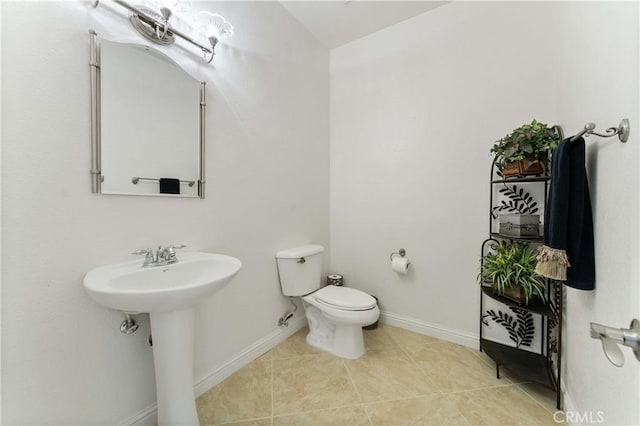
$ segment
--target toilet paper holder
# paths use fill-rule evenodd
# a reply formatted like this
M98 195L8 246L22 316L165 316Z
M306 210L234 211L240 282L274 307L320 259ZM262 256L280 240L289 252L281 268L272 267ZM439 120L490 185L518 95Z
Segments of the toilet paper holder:
M393 256L395 255L399 255L401 257L405 257L406 253L406 251L404 248L400 248L398 252L395 252L391 253L390 258L390 260L393 260Z

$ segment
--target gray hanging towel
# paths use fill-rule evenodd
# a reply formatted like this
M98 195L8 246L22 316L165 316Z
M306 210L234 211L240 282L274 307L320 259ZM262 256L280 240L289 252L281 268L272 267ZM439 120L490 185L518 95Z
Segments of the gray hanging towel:
M551 167L551 182L545 214L544 233L544 245L540 248L537 258L536 273L555 280L564 281L567 286L583 290L593 290L595 286L595 266L592 212L588 185L585 168L585 140L581 137L572 143L569 138L562 141L553 152Z

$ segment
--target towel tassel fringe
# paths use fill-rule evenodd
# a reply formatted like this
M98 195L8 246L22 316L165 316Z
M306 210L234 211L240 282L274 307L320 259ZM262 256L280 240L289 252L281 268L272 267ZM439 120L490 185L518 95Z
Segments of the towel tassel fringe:
M556 249L546 246L542 246L538 248L537 263L535 270L536 273L545 277L556 280L563 281L567 281L567 268L571 266L565 250Z

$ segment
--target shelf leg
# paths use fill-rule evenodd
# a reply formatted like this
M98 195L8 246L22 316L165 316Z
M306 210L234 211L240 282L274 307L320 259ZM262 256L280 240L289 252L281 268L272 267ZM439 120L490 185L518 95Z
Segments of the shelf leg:
M562 410L561 397L560 390L556 390L557 394L556 399L557 399L556 403L556 407L558 410Z
M499 379L500 379L500 370L499 368L500 366L497 362L496 364L496 378Z

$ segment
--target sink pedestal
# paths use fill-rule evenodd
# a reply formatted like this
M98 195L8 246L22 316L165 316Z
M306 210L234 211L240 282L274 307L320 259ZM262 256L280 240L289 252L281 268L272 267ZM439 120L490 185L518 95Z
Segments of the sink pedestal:
M193 368L194 324L194 310L191 308L166 312L150 312L150 319L153 343L153 354L155 371L158 415L158 425L200 425L196 409L194 389Z
M173 425L188 426L199 425L195 402L193 372L194 332L194 307L227 284L240 271L241 261L231 256L199 252L182 253L178 262L161 266L144 268L139 260L122 262L93 269L84 276L83 284L89 295L97 302L109 308L124 312L149 313L153 338L153 346L158 414L158 424L162 426Z

